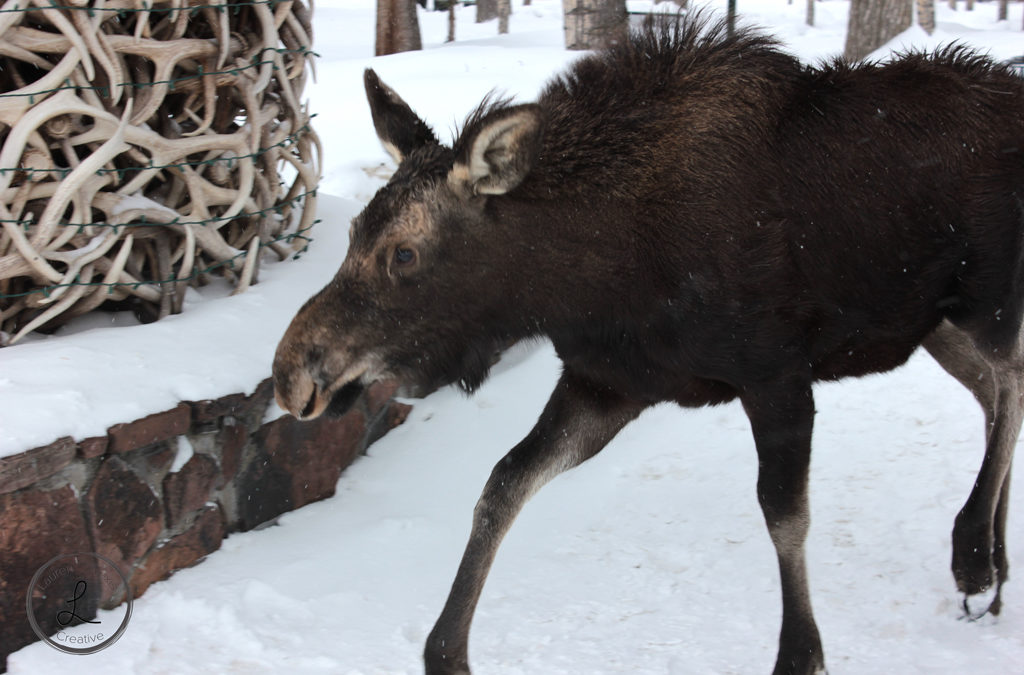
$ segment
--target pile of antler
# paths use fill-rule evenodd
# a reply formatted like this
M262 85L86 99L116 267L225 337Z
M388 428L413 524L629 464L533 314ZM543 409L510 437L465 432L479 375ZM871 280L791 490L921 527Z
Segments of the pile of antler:
M0 345L15 342L33 329L54 327L105 302L127 304L145 321L181 311L187 285L205 283L213 273L226 276L240 292L253 282L265 250L284 260L302 243L315 215L315 190L320 176L320 143L309 125L309 113L299 102L312 52L310 10L299 0L64 0L0 0Z

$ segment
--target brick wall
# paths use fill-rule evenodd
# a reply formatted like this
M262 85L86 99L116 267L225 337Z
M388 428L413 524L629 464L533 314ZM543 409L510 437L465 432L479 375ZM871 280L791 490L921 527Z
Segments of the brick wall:
M342 418L300 423L290 416L263 423L273 396L269 379L250 396L231 395L215 400L182 403L173 409L110 428L106 436L84 439L61 438L50 445L0 459L0 673L5 670L6 655L36 640L26 616L25 594L33 574L58 553L97 552L117 563L130 581L134 597L139 597L153 583L217 550L229 532L248 530L306 504L332 496L341 471L371 443L404 420L410 407L391 400L394 389L380 382L370 387L356 406Z

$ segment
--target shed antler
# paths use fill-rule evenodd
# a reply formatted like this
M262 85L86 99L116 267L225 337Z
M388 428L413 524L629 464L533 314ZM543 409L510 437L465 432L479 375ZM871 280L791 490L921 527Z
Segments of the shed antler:
M33 330L53 327L108 300L133 299L133 308L145 319L181 311L187 286L202 283L214 272L229 277L239 293L255 281L264 247L283 259L295 249L289 244L311 226L315 210L315 191L320 173L320 145L300 100L312 43L308 8L298 0L271 7L257 1L229 13L206 7L190 12L199 0L96 0L89 9L79 0L56 7L42 0L6 0L0 9L0 122L0 168L0 195L0 344L16 342ZM277 172L285 167L291 179L286 184Z

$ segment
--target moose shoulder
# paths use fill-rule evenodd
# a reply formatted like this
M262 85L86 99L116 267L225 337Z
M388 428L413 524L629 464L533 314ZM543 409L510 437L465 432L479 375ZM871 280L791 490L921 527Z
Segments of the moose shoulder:
M695 407L739 398L751 422L759 463L758 496L780 564L783 610L776 673L821 673L825 661L807 587L803 548L809 522L807 487L814 409L813 382L893 369L921 345L976 396L988 418L985 459L975 486L954 524L952 571L969 616L999 612L1007 567L1004 544L1010 459L1022 421L1022 304L1024 300L1024 79L962 47L903 56L888 64L802 66L766 37L746 30L729 36L722 26L701 19L648 26L617 47L578 60L528 105L489 98L471 115L451 147L444 146L398 95L367 70L365 84L376 130L399 169L353 222L350 249L334 280L300 310L279 345L273 369L280 405L302 419L344 408L373 378L388 376L416 389L456 382L470 393L486 378L493 351L518 338L548 336L564 363L564 372L534 429L496 465L476 508L472 533L447 603L426 644L425 661L429 673L468 672L468 633L479 594L502 538L526 500L549 479L594 455L644 408L664 400Z

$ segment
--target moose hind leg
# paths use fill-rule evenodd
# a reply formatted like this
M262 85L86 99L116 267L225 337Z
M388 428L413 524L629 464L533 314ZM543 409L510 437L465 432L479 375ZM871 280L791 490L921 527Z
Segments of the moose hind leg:
M944 368L973 393L984 410L986 426L986 452L975 484L964 506L954 521L952 569L959 590L965 594L964 609L968 618L977 618L987 613L998 614L1001 608L1001 587L1008 577L1008 564L1005 547L1005 534L1012 455L1024 416L1024 359L1020 346L1003 353L979 348L970 335L945 321L924 343L925 347Z
M1008 507L1010 481L1012 466L1007 469L997 506L994 524L993 564L996 571L996 584L994 597L988 608L988 612L994 615L999 615L1002 606L1001 593L1002 587L1009 577L1008 571L1009 567L1006 549L1006 526ZM970 615L970 608L965 605L966 612Z
M774 675L806 675L825 672L822 645L811 607L805 560L805 542L809 527L808 480L814 410L813 398L809 382L799 382L745 389L740 398L750 420L759 459L758 497L779 562L782 593L783 616Z
M1024 409L1022 402L1022 386L1015 368L1003 370L998 367L994 368L997 392L993 420L988 436L985 456L974 486L964 506L955 519L953 533L953 571L959 590L968 596L963 606L969 618L977 618L989 611L997 614L1001 607L1000 595L1002 583L1009 577L1005 551L1005 526L1012 456L1020 430ZM983 606L972 608L971 596L980 594L984 597Z
M606 392L599 392L575 380L567 372L559 382L534 429L495 466L475 509L471 534L446 604L427 640L424 655L426 671L429 675L469 672L468 641L471 621L485 581L502 539L525 503L542 485L559 473L577 465L599 452L626 424L637 416L645 406L626 402Z

